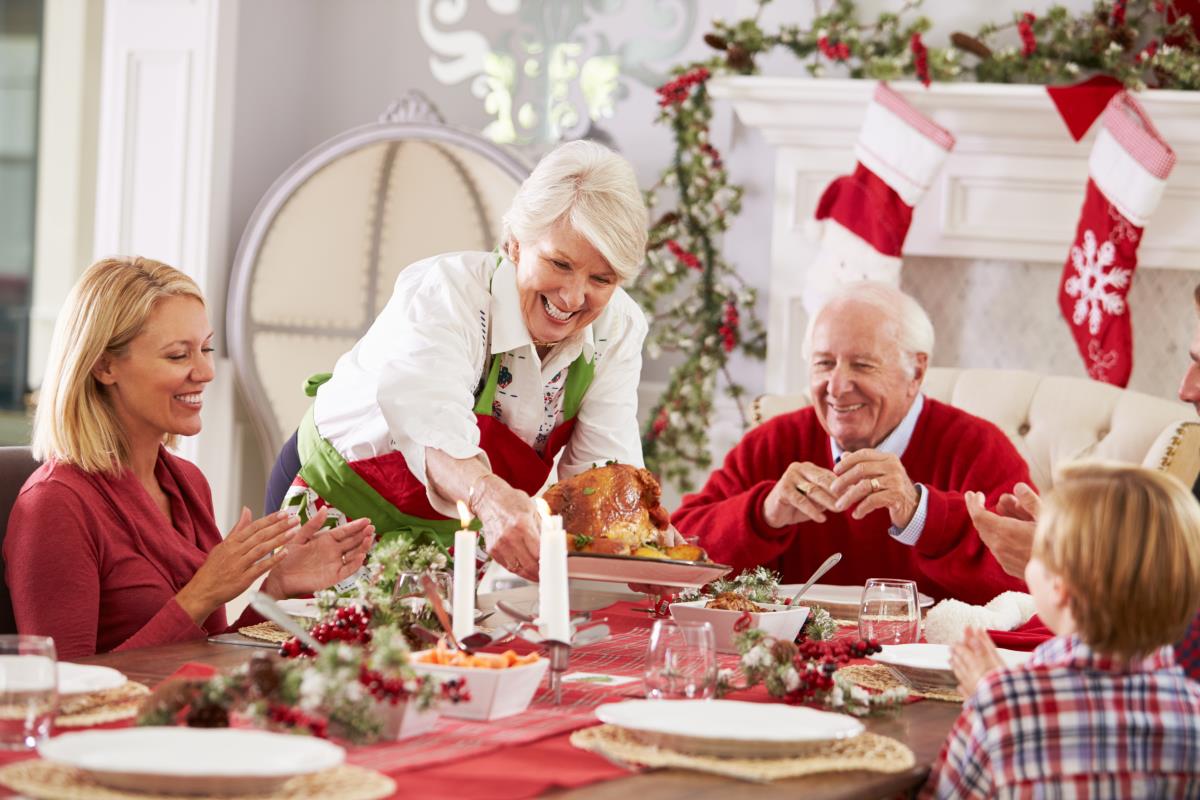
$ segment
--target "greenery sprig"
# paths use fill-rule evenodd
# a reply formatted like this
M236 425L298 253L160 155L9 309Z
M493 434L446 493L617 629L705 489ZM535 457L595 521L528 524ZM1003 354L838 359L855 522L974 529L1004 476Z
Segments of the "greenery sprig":
M631 290L648 311L652 329L646 346L650 359L669 352L682 360L671 370L666 389L651 410L641 438L647 466L664 480L690 490L697 471L704 475L712 464L708 446L718 380L737 402L745 426L744 388L730 376L728 360L735 351L760 359L765 356L765 332L755 313L756 294L722 253L721 238L740 211L743 188L730 180L722 157L709 138L713 104L706 85L715 74L755 74L759 57L778 48L793 53L815 78L834 72L853 78L888 80L910 77L925 83L974 79L983 82L1069 84L1096 74L1110 75L1129 88L1200 89L1200 48L1190 19L1165 0L1097 0L1091 10L1076 16L1059 4L1040 12L1019 12L1009 21L985 24L973 35L954 33L948 47L929 46L924 39L932 22L916 13L922 0L906 0L898 10L863 21L853 0L815 1L817 12L808 28L788 24L768 32L761 24L762 10L771 0L759 0L755 15L735 22L716 21L704 40L715 52L711 57L674 68L671 80L660 88L658 122L671 128L676 152L647 194L647 205L658 215L650 230L646 267Z

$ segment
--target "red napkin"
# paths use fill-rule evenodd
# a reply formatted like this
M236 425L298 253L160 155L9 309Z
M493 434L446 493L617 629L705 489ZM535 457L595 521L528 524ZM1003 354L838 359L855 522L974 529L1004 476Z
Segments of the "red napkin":
M218 669L210 665L196 662L187 662L179 667L174 673L164 679L163 683L175 679L207 679L213 677L219 673Z
M1029 651L1056 635L1044 625L1038 616L1034 615L1023 625L1011 631L988 630L988 633L997 647L1014 650Z

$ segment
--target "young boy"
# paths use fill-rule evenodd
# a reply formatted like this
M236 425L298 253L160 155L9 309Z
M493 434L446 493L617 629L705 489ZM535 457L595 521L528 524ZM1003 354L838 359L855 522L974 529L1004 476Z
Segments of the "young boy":
M1019 797L1135 798L1200 798L1200 685L1189 680L1175 663L1172 648L1200 605L1200 509L1187 489L1169 476L1138 467L1096 464L1067 466L1046 502L1025 576L1039 614L1056 636L1036 649L1025 666L1004 670L990 639L981 631L969 631L950 660L967 699L922 792L923 797L950 798Z

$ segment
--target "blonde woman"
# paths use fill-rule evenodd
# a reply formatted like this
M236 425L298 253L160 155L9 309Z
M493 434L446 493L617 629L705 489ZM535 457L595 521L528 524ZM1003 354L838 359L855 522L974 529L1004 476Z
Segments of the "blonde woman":
M6 573L19 632L53 636L60 657L67 658L201 637L227 629L224 605L266 572L263 590L277 598L307 593L337 582L358 568L371 544L373 529L363 521L320 532L324 514L300 528L284 513L252 521L246 508L226 538L215 525L210 489L199 469L166 449L177 436L198 434L204 389L213 378L212 333L201 292L188 276L160 262L137 258L103 260L89 267L74 288L59 319L34 424L33 451L44 463L26 482L12 510L4 543Z
M647 240L646 213L633 171L626 159L593 142L579 141L563 145L545 156L522 186L505 215L501 246L494 252L458 252L431 257L401 270L392 299L363 338L339 360L298 431L301 472L285 498L284 507L333 508L346 518L370 517L383 536L404 536L448 545L458 524L455 500L464 500L482 523L488 550L502 565L527 578L537 578L538 520L531 498L547 480L558 456L558 476L568 477L607 460L643 465L636 415L642 344L648 327L640 308L621 288L639 272Z

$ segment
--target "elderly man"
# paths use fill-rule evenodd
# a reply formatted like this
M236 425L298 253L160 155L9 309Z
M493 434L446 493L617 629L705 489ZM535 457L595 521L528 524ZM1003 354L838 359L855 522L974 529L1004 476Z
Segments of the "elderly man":
M831 583L860 584L873 577L909 578L934 598L954 597L971 603L984 603L1005 590L1024 589L1023 581L1005 574L973 529L961 492L982 488L993 502L1029 475L1027 467L1005 435L992 424L920 394L933 344L932 323L914 299L885 284L865 282L840 289L811 319L804 344L809 363L813 406L772 419L748 433L698 494L687 496L672 520L682 534L697 537L713 559L743 569L765 564L781 573L785 581L803 581L830 554L839 550L845 557L825 578Z
M987 509L987 498L975 492L967 493L967 507L982 539L1008 573L1015 576L1023 575L1025 567L1031 556L1036 520L1041 506L1036 493L1029 485L1022 483L1016 486L1013 493L1007 493L998 500L994 512ZM1190 362L1183 376L1178 392L1179 399L1192 404L1200 414L1200 322L1195 329L1189 353ZM1197 614L1181 642L1176 645L1176 661L1193 680L1200 680L1200 613ZM1194 288L1194 303L1200 315L1200 284ZM1200 480L1197 480L1192 492L1200 499Z

